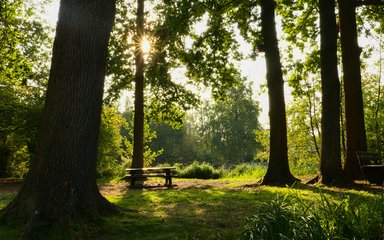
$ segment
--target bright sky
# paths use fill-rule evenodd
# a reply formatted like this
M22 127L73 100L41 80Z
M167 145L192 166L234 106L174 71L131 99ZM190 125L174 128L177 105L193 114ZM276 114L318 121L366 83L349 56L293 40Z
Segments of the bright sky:
M265 84L266 80L265 78L266 72L265 61L263 57L259 57L256 61L250 60L245 60L240 63L240 67L242 75L248 79L253 85L254 98L260 102L260 106L262 110L259 120L264 127L268 127L269 123L268 112L269 103L268 105L268 96L266 92L260 94L260 84ZM57 21L59 4L59 0L54 0L45 8L47 9L46 18L51 25L55 26ZM251 46L239 37L239 42L241 46L241 51L246 53L251 51ZM205 29L205 23L203 18L202 22L195 25L195 31L197 34L202 33ZM183 70L179 70L174 72L174 78L178 81L182 81L183 77ZM124 94L120 102L123 107L126 102L126 97L132 97L132 94ZM202 93L202 97L208 99L206 98L210 98L210 92L211 91L207 90Z

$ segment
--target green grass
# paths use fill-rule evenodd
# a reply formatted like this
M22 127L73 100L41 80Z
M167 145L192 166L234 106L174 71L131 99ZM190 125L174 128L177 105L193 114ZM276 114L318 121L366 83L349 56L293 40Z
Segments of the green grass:
M337 210L342 208L348 210L347 206L359 206L360 211L374 207L375 211L384 211L383 202L383 193L336 188L308 186L299 184L290 188L270 187L262 187L248 188L244 184L255 183L257 179L222 179L205 181L199 188L165 190L161 189L129 190L122 195L106 196L108 200L123 208L121 214L116 216L107 217L93 225L78 227L85 239L106 240L163 239L240 239L250 233L252 222L262 213L272 213L267 219L272 219L277 216L270 208L274 208L276 213L283 212L299 212L305 209L320 209L322 214L326 208L329 212L328 217L344 212ZM0 239L16 239L14 230L0 226ZM368 222L370 216L365 215L352 215L348 218L358 217L365 218L354 222L365 224L370 223L383 227L382 222ZM0 197L0 208L4 207L14 196L8 195ZM175 184L193 180L176 179ZM215 183L224 183L224 187L216 187ZM294 215L292 219L297 220L302 215ZM329 207L324 199L330 202ZM347 203L345 199L349 199Z

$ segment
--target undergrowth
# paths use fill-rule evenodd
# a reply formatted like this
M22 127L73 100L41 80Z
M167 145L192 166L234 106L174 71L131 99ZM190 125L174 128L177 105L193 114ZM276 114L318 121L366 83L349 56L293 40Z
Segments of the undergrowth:
M369 203L363 203L358 199L353 199L349 196L341 196L341 200L333 200L320 193L320 202L315 204L313 201L309 202L297 195L279 195L272 201L268 203L264 203L257 214L247 220L248 223L242 239L263 240L261 239L276 240L289 239L302 240L343 239L347 240L370 239L384 239L384 194L372 198Z
M205 162L201 163L200 163L196 161L182 169L178 172L179 177L186 178L210 179L217 179L225 175L225 173L223 169L216 169L211 165L210 164Z

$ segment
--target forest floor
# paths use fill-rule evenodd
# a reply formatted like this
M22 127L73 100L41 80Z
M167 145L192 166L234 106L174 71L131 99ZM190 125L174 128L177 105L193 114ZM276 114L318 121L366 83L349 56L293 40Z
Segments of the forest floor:
M176 190L199 189L220 188L218 189L234 189L261 188L264 187L260 185L257 180L245 179L220 179L216 180L190 179L175 179L173 189ZM99 187L100 191L103 195L112 196L122 195L131 190L128 183L121 181L108 183L102 183ZM0 179L0 195L16 194L19 190L22 184L22 181L18 179ZM364 181L357 181L352 185L345 186L346 189L362 190L374 193L380 192L384 190L383 186L380 186L368 183ZM163 179L156 179L145 182L144 186L141 190L148 191L153 191L167 189L167 188L163 186Z
M255 184L256 181L247 179L245 180L226 179L222 180L213 180L191 179L175 179L173 189L175 190L198 189L216 188L227 189L236 189L250 186ZM121 181L116 182L99 184L100 191L103 195L112 196L122 195L131 190L128 183ZM5 195L11 194L15 194L21 189L22 181L18 179L0 179L0 196ZM153 191L167 189L167 188L163 186L163 179L157 179L153 180L147 181L142 189L145 191Z
M130 239L134 240L159 239L211 240L241 239L250 217L255 216L261 209L277 200L290 201L308 204L315 206L321 205L322 196L327 197L327 202L335 202L339 204L349 198L352 204L369 205L373 202L382 202L384 190L382 186L371 185L364 182L358 182L352 185L339 187L330 187L319 184L309 185L300 183L290 187L273 187L260 185L257 178L233 178L213 180L187 179L175 178L173 189L164 188L164 179L151 179L145 183L144 188L130 188L128 183L121 181L103 182L99 183L100 192L110 201L123 209L120 215L108 217L94 225L84 226L75 229L78 235L76 239L109 240L123 240ZM4 208L14 197L21 187L21 180L0 180L0 209ZM0 227L0 239L18 239L18 230L4 228ZM306 178L300 176L304 183Z

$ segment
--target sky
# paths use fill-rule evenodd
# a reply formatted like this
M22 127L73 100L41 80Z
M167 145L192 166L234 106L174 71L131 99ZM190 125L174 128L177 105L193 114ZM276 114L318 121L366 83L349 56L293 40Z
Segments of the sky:
M262 111L259 118L260 123L265 127L268 127L269 123L268 112L269 103L268 105L268 96L267 92L261 93L260 88L260 84L266 84L266 72L265 61L263 57L259 57L258 59L254 60L244 60L239 63L240 68L242 76L247 78L252 84L253 88L254 99L259 101ZM47 12L43 15L52 26L55 26L56 24L58 14L59 2L58 0L53 0L46 8ZM240 48L242 52L246 53L251 51L251 46L239 37ZM124 108L127 98L133 98L133 95L134 94L125 93L122 97L120 102L121 108ZM201 22L194 26L196 33L203 32L205 27L205 23ZM183 81L184 77L182 71L179 70L174 73L173 77L179 81ZM202 98L206 99L210 98L210 90L206 90L201 92ZM133 102L133 99L132 100L129 102Z

